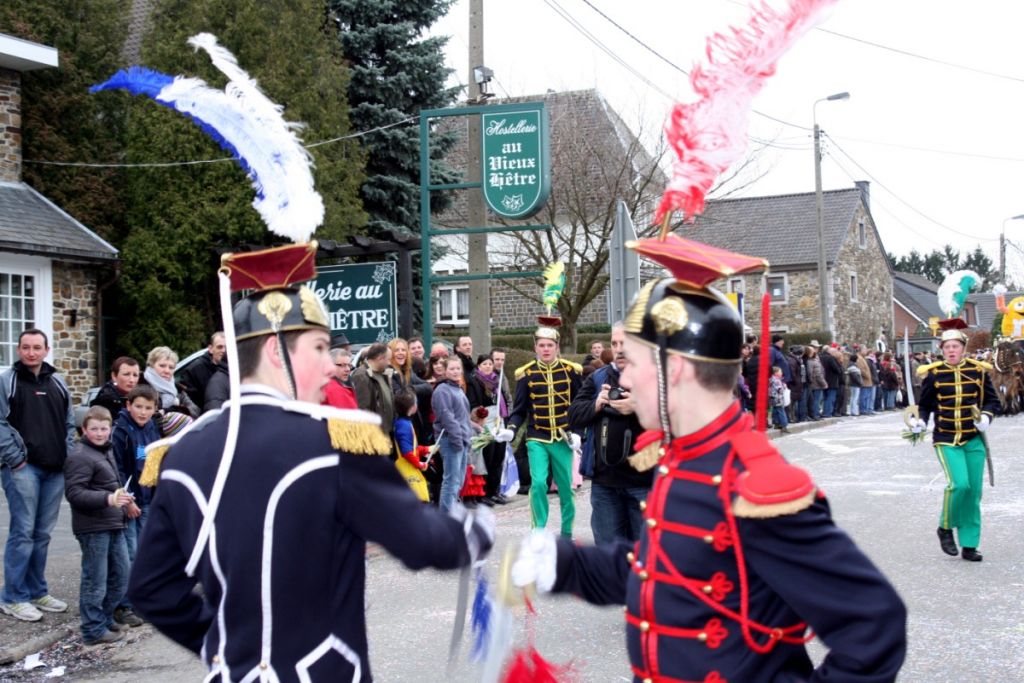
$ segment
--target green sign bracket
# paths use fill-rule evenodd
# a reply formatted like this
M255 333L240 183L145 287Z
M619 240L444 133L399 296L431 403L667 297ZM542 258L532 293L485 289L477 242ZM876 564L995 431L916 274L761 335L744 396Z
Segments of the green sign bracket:
M551 230L551 225L477 226L447 229L432 229L430 212L430 193L434 191L480 189L491 211L506 218L526 219L542 207L550 191L550 157L547 110L543 101L498 105L482 105L454 108L422 110L420 114L420 223L422 275L423 338L426 349L431 345L433 328L432 287L434 283L542 277L542 271L518 271L497 273L433 276L431 266L431 237L499 232ZM430 121L435 118L481 116L481 182L445 183L432 183L430 175Z

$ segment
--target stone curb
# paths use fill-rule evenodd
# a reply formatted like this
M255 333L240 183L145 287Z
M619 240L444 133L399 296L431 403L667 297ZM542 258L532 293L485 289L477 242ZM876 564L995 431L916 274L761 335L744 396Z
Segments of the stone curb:
M67 637L72 637L73 630L65 628L51 631L30 639L20 644L0 650L0 665L6 665L16 663L29 655L43 650Z

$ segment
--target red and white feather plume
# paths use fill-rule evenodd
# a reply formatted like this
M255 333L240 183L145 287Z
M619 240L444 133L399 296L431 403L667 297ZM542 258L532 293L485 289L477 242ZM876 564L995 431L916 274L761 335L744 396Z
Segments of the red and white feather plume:
M703 211L706 195L717 178L745 153L747 146L748 120L753 99L775 71L778 60L800 37L822 19L823 12L837 0L790 0L786 8L777 9L764 2L751 7L752 15L747 24L708 37L706 47L706 62L695 67L690 76L691 85L699 98L696 102L674 104L665 128L668 142L678 157L673 166L673 174L659 205L655 221L658 225L673 211L681 211L684 219L689 220Z

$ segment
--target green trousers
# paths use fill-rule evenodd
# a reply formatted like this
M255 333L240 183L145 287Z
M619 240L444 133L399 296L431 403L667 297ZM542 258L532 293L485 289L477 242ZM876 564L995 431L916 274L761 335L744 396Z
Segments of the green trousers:
M944 491L939 526L944 529L957 529L957 540L962 547L977 548L980 540L981 526L981 512L980 507L985 465L985 447L980 436L958 446L943 444L934 444L935 451L947 479L947 485Z
M530 502L532 524L533 528L545 528L549 512L548 495L548 478L549 466L558 491L561 513L561 534L571 539L575 510L571 471L573 459L572 451L566 443L560 440L549 443L533 440L527 440L527 449L531 479Z

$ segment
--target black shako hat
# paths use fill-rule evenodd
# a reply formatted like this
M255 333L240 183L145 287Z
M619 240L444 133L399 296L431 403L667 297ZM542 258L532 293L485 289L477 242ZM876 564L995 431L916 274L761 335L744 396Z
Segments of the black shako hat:
M744 337L743 324L736 310L726 297L714 289L693 287L672 278L649 281L639 292L624 321L624 331L638 340L654 347L700 361L734 363L740 361Z

